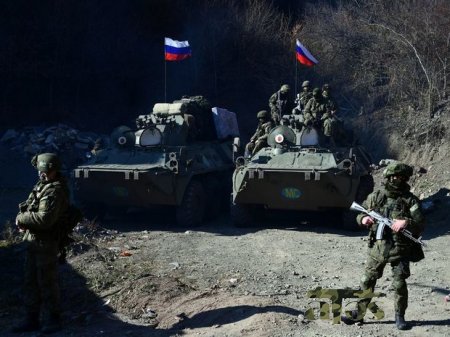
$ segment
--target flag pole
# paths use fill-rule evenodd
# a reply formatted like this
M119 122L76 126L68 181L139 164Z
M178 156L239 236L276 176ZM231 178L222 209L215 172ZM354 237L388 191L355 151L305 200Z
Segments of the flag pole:
M295 95L299 94L298 93L297 89L298 85L298 63L296 57L294 57L295 67Z
M165 59L165 55L164 57L164 102L167 103L167 61Z

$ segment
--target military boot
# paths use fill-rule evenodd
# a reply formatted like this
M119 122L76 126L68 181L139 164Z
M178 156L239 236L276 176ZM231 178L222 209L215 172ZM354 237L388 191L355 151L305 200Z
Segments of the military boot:
M395 319L396 325L399 330L405 330L409 327L404 318L404 315L402 315L398 313L395 314Z
M15 326L11 329L12 334L13 333L17 333L30 332L39 330L40 327L39 322L39 314L37 313L27 313L23 319Z
M57 315L51 315L49 318L45 319L40 330L41 332L45 334L49 334L54 333L61 330L62 328L60 320L60 317Z

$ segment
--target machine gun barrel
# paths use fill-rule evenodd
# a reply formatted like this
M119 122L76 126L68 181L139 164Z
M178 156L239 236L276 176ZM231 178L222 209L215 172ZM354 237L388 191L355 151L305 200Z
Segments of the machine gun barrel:
M392 229L393 220L383 216L377 212L373 211L369 211L359 204L354 201L350 207L350 210L362 212L368 215L374 219L378 222L376 237L377 240L381 239L384 229L385 225L386 226ZM421 246L425 246L425 243L421 239L421 237L415 238L411 232L405 229L403 229L399 232L403 235L416 243L420 244Z

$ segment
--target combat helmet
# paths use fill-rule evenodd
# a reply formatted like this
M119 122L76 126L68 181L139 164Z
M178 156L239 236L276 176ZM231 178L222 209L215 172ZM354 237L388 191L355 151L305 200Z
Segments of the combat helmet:
M268 119L270 116L268 112L269 111L263 110L262 110L257 113L257 117L258 119L262 118L264 119Z
M413 174L413 168L407 164L396 162L393 163L389 164L383 172L383 177L387 178L391 176L402 176L409 179Z
M314 94L312 95L316 97L319 96L321 92L319 88L317 86L316 88L314 88L312 93Z
M310 87L310 81L306 80L302 83L302 88L306 87Z
M42 154L36 155L32 158L31 163L38 171L43 172L47 172L51 170L54 170L59 171L61 167L61 165L60 161L58 157L55 153L44 153Z
M290 91L290 86L287 84L283 84L280 89L281 94L282 93L286 93Z

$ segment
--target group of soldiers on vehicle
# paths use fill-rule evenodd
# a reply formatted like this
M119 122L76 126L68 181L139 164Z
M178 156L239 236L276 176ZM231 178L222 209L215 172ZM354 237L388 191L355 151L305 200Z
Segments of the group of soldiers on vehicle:
M338 108L336 103L331 94L331 88L329 84L324 84L321 89L317 87L312 90L310 81L306 80L302 83L302 91L297 94L295 101L290 96L291 89L289 85L283 84L280 89L269 97L270 113L265 110L257 112L258 124L257 129L247 145L245 151L245 156L248 157L254 154L267 145L267 138L269 133L275 126L287 124L300 131L303 127L313 127L322 132L324 145L335 145L339 138L343 138L342 122L336 115ZM294 118L286 119L288 116Z

